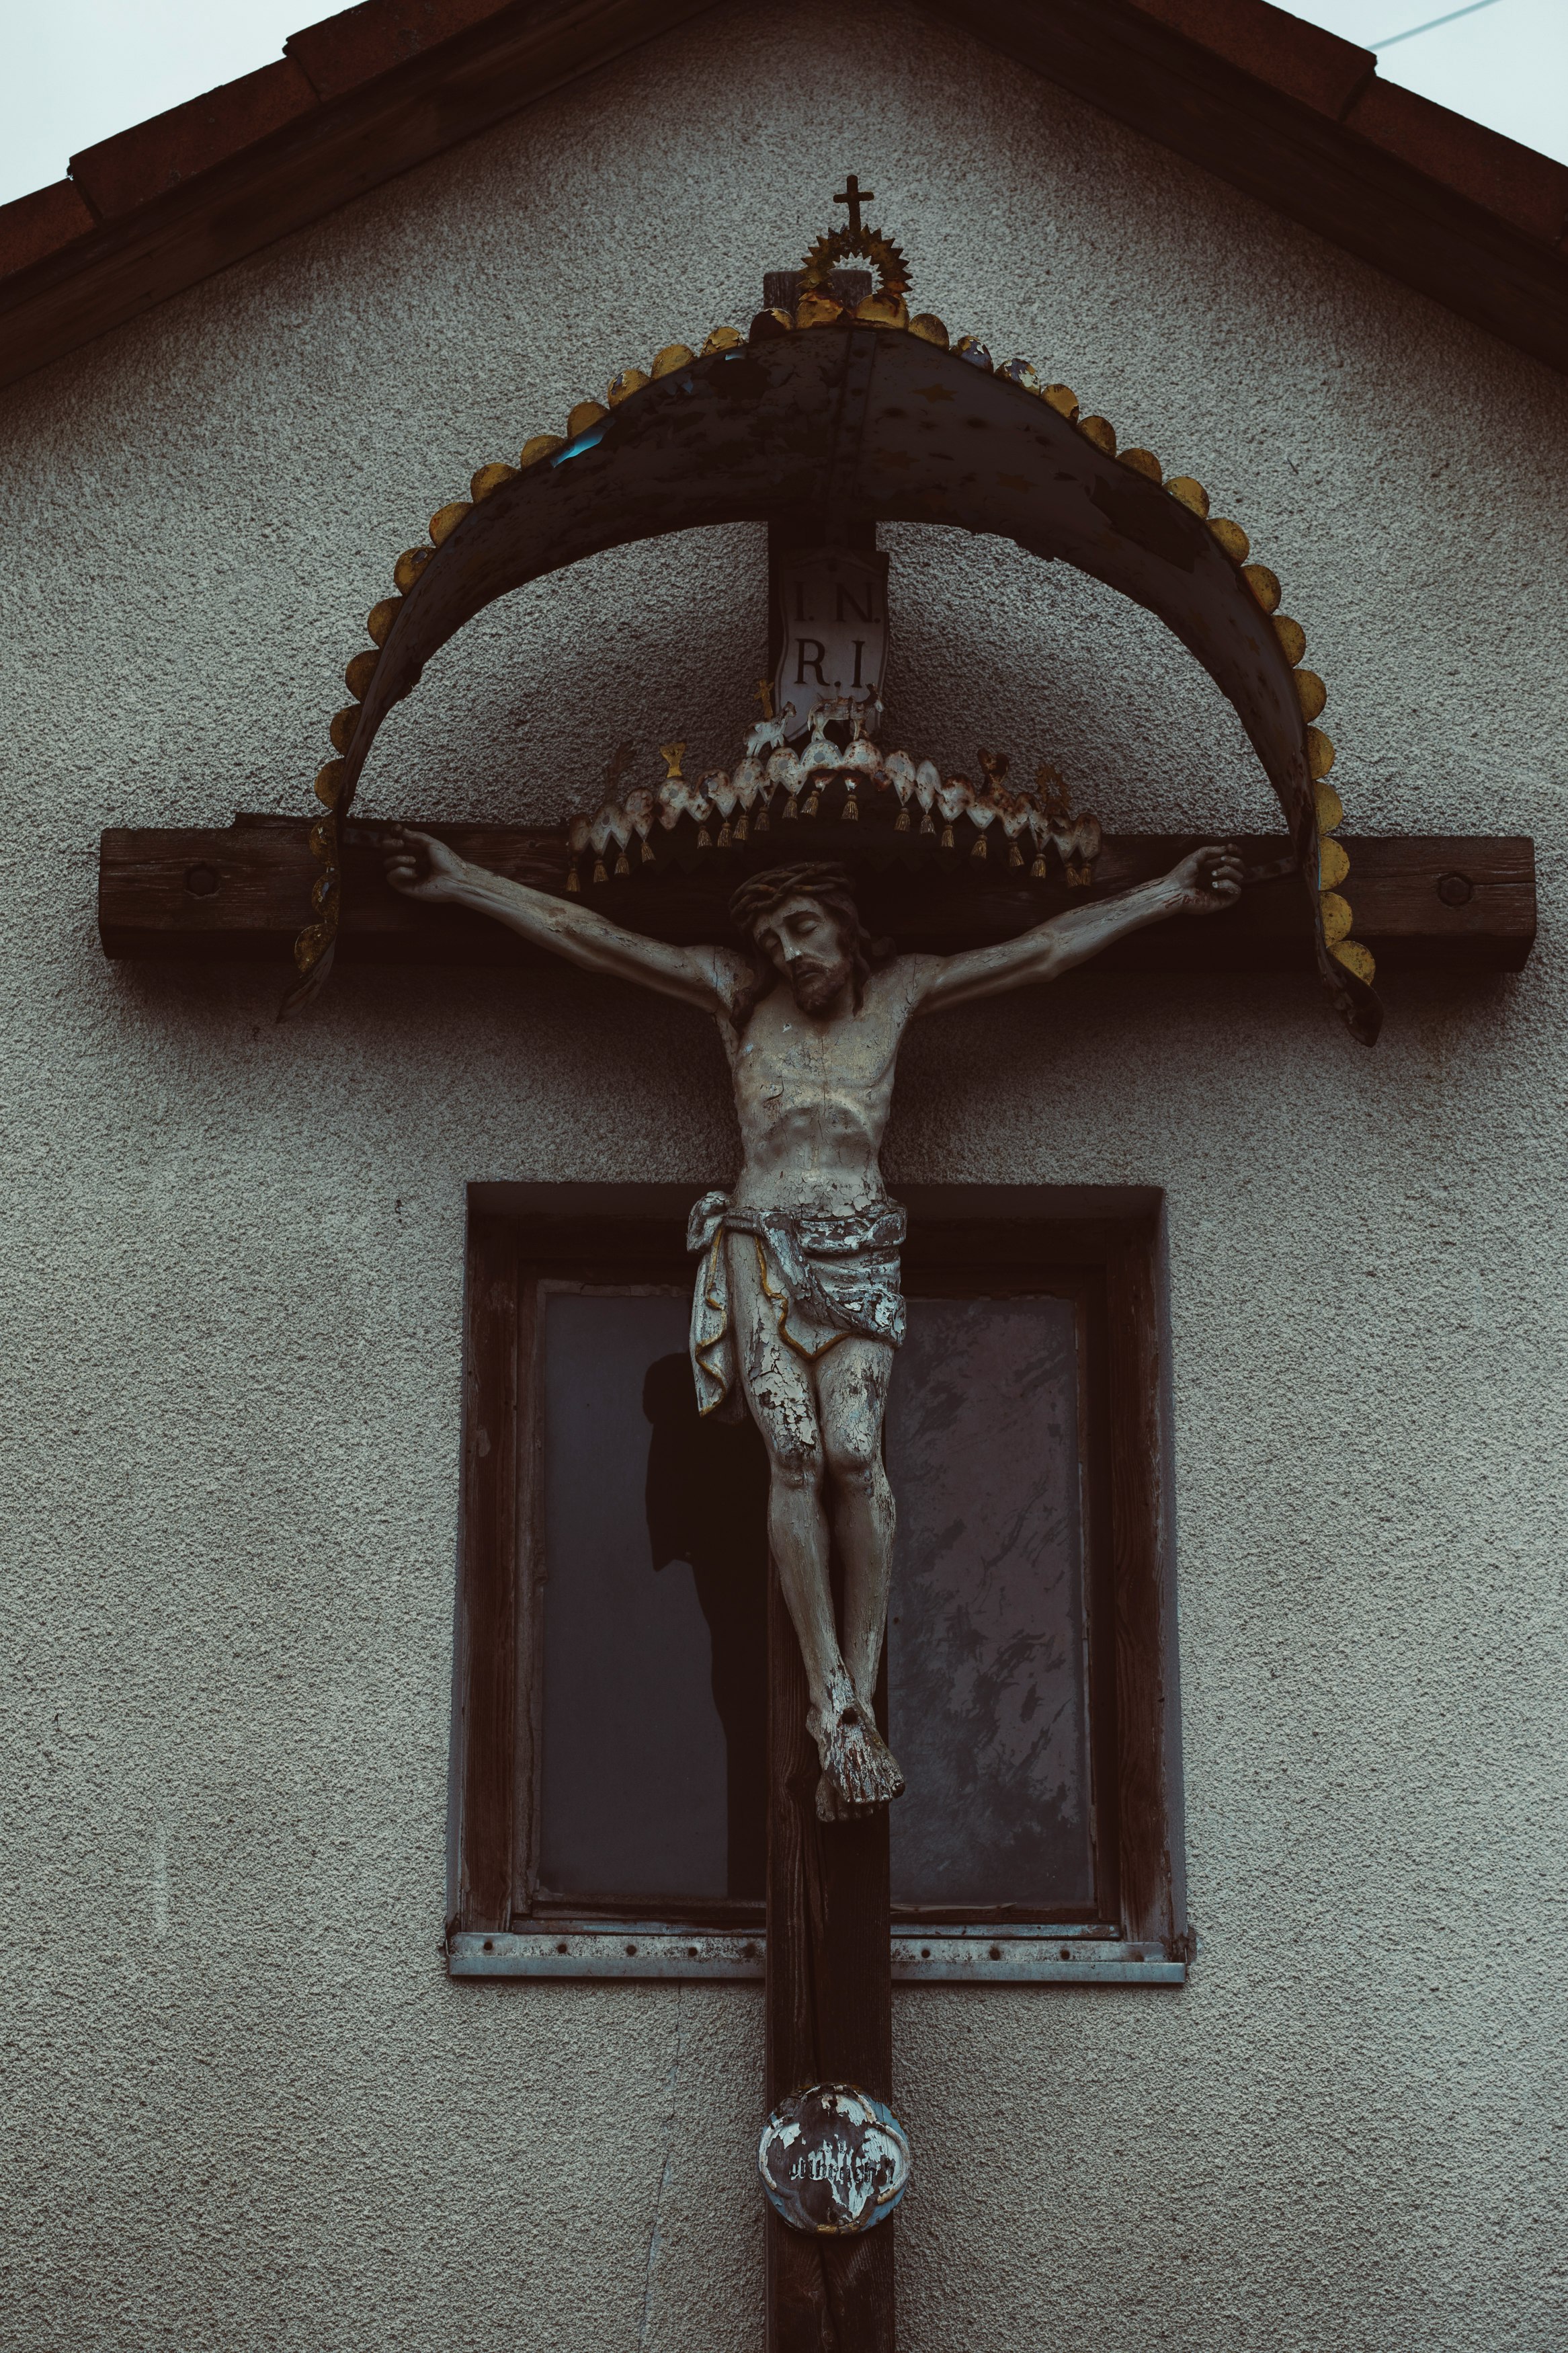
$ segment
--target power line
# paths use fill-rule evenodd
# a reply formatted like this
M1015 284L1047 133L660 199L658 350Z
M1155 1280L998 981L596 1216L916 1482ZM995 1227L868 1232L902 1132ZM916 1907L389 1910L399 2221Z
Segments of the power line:
M1451 11L1445 15L1383 39L1371 42L1367 46L1378 52L1402 42L1494 5L1494 0L1468 0L1468 5Z

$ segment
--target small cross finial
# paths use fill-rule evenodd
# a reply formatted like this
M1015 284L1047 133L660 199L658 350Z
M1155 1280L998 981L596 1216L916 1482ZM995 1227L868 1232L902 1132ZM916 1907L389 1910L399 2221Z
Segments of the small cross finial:
M861 204L875 202L875 191L860 188L857 174L851 173L847 175L846 188L832 198L835 203L847 206L849 213L848 227L857 236L862 230Z
M764 720L771 720L774 717L773 698L773 681L770 677L757 681L754 698L760 703Z

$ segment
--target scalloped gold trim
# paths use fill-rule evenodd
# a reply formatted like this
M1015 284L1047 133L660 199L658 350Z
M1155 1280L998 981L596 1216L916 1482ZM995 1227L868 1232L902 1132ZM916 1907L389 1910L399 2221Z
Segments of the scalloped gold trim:
M1326 705L1327 689L1321 677L1310 670L1298 669L1293 672L1298 698L1303 717L1310 723L1317 719Z
M1281 601L1282 590L1277 575L1267 566L1257 563L1247 563L1242 565L1242 575L1264 612L1272 616Z
M471 511L472 501L456 501L443 506L430 520L428 527L429 536L434 547L438 548Z
M1352 923L1352 913L1349 902L1336 891L1329 890L1320 892L1320 910L1325 942L1331 948L1349 936Z

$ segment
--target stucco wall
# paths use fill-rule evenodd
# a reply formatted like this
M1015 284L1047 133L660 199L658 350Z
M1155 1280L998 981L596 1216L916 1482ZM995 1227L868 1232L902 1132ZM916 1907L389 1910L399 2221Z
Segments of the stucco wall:
M1202 1952L1184 1992L904 1992L896 2002L899 2094L921 2158L899 2255L907 2351L1540 2348L1563 2343L1564 1486L1561 645L1568 435L1562 381L1002 61L896 6L723 9L11 391L5 402L5 2011L3 2341L34 2348L508 2347L737 2353L759 2341L761 2219L748 2165L760 2094L760 2000L746 1989L448 1985L440 1956L464 1183L474 1177L715 1179L734 1153L717 1041L679 1009L563 976L342 975L308 1021L274 1027L274 979L109 966L93 933L99 828L302 808L363 615L434 509L625 364L754 309L760 272L802 252L850 162L913 259L919 302L1037 361L1245 522L1326 675L1352 830L1529 830L1542 854L1542 942L1517 980L1387 979L1387 1030L1373 1055L1344 1040L1310 980L1147 987L1093 979L920 1026L908 1045L886 1166L899 1179L1159 1184L1170 1196L1189 1879ZM622 736L733 758L764 630L759 534L735 530L620 554L506 602L444 653L377 745L367 810L551 814L590 790ZM1110 823L1266 823L1270 800L1226 706L1154 622L1056 567L951 533L894 532L896 736L965 762L978 741L1057 760Z

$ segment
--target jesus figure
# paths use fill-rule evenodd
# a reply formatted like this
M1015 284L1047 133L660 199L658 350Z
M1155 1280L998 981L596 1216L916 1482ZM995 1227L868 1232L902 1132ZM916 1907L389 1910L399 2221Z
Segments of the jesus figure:
M1127 934L1172 915L1216 913L1238 898L1243 869L1230 848L1200 848L1163 877L1111 900L1068 910L1008 941L948 955L888 954L865 933L843 868L824 862L784 865L752 876L734 892L730 910L743 947L672 945L630 932L592 910L469 864L431 836L396 828L388 838L386 875L395 888L420 902L461 905L500 920L529 941L584 968L632 980L714 1016L729 1059L742 1142L742 1166L731 1193L710 1192L693 1209L688 1242L699 1256L690 1353L702 1410L753 1418L769 1456L769 1544L806 1668L809 1728L821 1761L816 1810L824 1821L853 1819L899 1795L904 1780L876 1725L873 1705L889 1602L896 1507L882 1462L881 1432L895 1352L905 1335L899 1260L906 1219L884 1189L879 1161L900 1044L910 1018L1058 976ZM828 1568L835 1542L843 1566L843 1626L837 1625Z

